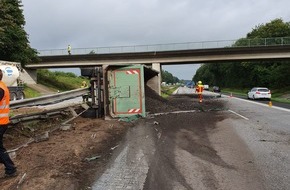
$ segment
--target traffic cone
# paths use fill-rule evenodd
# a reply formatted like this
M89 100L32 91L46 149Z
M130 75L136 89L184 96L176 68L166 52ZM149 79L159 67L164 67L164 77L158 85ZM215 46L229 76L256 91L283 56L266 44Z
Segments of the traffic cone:
M270 100L268 105L270 106L268 107L272 107L272 102Z

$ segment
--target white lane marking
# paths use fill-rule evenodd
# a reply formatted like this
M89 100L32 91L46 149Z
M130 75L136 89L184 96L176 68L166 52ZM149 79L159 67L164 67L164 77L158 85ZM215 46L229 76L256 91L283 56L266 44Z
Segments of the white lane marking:
M197 110L187 110L183 111L178 111L166 112L151 114L149 114L148 117L152 116L156 116L165 115L171 114L186 113L190 113L197 112Z
M242 98L231 97L226 95L222 95L222 97L226 97L230 98L235 99L246 102L258 105L271 108L283 111L290 112L290 109L278 107L276 106L272 106L270 107L269 105L257 102L255 102L250 100L240 99Z
M179 86L172 94L178 94L178 92L180 88Z
M241 117L246 120L250 120L248 118L242 115L235 112L231 110L227 110L230 112L236 115Z

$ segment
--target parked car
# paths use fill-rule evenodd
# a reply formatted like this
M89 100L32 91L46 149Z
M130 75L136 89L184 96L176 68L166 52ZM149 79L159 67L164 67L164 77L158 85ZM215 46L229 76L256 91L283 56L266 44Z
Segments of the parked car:
M215 92L221 92L220 88L217 86L213 86L212 91Z
M209 90L209 85L205 84L204 85L204 90Z
M266 99L271 100L271 92L268 88L264 87L255 87L251 89L248 93L248 99Z

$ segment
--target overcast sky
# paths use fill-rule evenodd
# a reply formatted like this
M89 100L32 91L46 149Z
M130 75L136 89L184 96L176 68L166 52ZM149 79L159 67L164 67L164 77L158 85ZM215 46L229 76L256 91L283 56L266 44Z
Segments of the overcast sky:
M29 39L32 47L38 50L51 49L64 49L69 44L74 48L137 45L207 41L228 40L232 40L245 37L247 33L252 31L255 26L269 22L274 19L281 18L286 22L290 21L290 0L22 0L24 14L26 22L25 29L29 36ZM178 65L176 66L164 66L163 69L167 70L180 79L191 79L198 65Z

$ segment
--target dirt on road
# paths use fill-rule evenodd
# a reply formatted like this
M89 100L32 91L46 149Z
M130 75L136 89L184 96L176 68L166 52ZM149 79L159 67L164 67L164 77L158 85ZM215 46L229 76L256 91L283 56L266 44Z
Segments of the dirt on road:
M79 189L94 179L95 173L101 172L109 159L111 153L116 145L122 138L131 124L114 121L106 121L102 119L92 119L79 117L71 122L71 128L68 130L53 130L59 127L61 122L68 120L71 116L58 116L47 119L37 120L25 124L21 123L10 127L4 137L4 144L7 150L11 150L16 149L15 154L11 154L18 170L18 176L13 178L0 178L1 189L15 189L36 190ZM51 131L48 138L42 138L47 131ZM4 176L4 166L0 164L1 170L1 176ZM29 112L29 108L20 110L20 112ZM31 112L37 112L33 108ZM33 138L34 142L30 143ZM34 138L39 136L41 138Z
M149 117L141 120L146 122L155 123L153 128L151 128L156 150L150 160L148 174L144 183L144 189L217 189L221 187L211 168L216 166L226 170L234 171L238 169L220 157L210 138L210 131L215 131L215 123L223 121L225 116L216 112L226 109L223 101L207 96L202 104L198 103L196 95L177 95L165 100L151 90L146 88L146 111L149 112ZM79 117L71 122L72 128L66 131L56 130L50 134L48 140L30 143L16 151L16 155L13 159L18 169L18 176L10 179L0 179L1 189L47 190L76 189L91 189L94 182L105 171L113 153L125 136L138 122L127 123L114 120L106 121L102 119L91 119ZM5 137L4 142L7 149L13 149L26 142L37 133L55 127L70 117L62 118L57 117L39 121L25 126L20 124L10 128ZM202 182L201 188L193 188L197 181L191 180L195 178ZM177 113L165 114L170 112L187 110L192 112L179 114ZM199 179L196 173L190 172L195 170L201 171L203 178ZM142 136L136 136L134 142L139 142ZM199 163L198 166L191 163ZM2 164L0 169L4 171ZM175 160L181 159L179 163Z
M231 114L227 109L227 98L221 98L217 97L213 94L205 97L204 101L200 104L197 99L196 95L179 95L171 96L168 100L164 100L157 97L150 98L147 95L147 101L151 102L150 114L147 118L141 119L136 122L134 127L129 129L125 140L106 170L95 182L92 187L94 189L135 189L182 190L193 189L204 190L229 189L249 190L247 189L265 189L258 169L256 168L254 159L246 144L240 138L236 133L232 125L235 119L241 119Z

